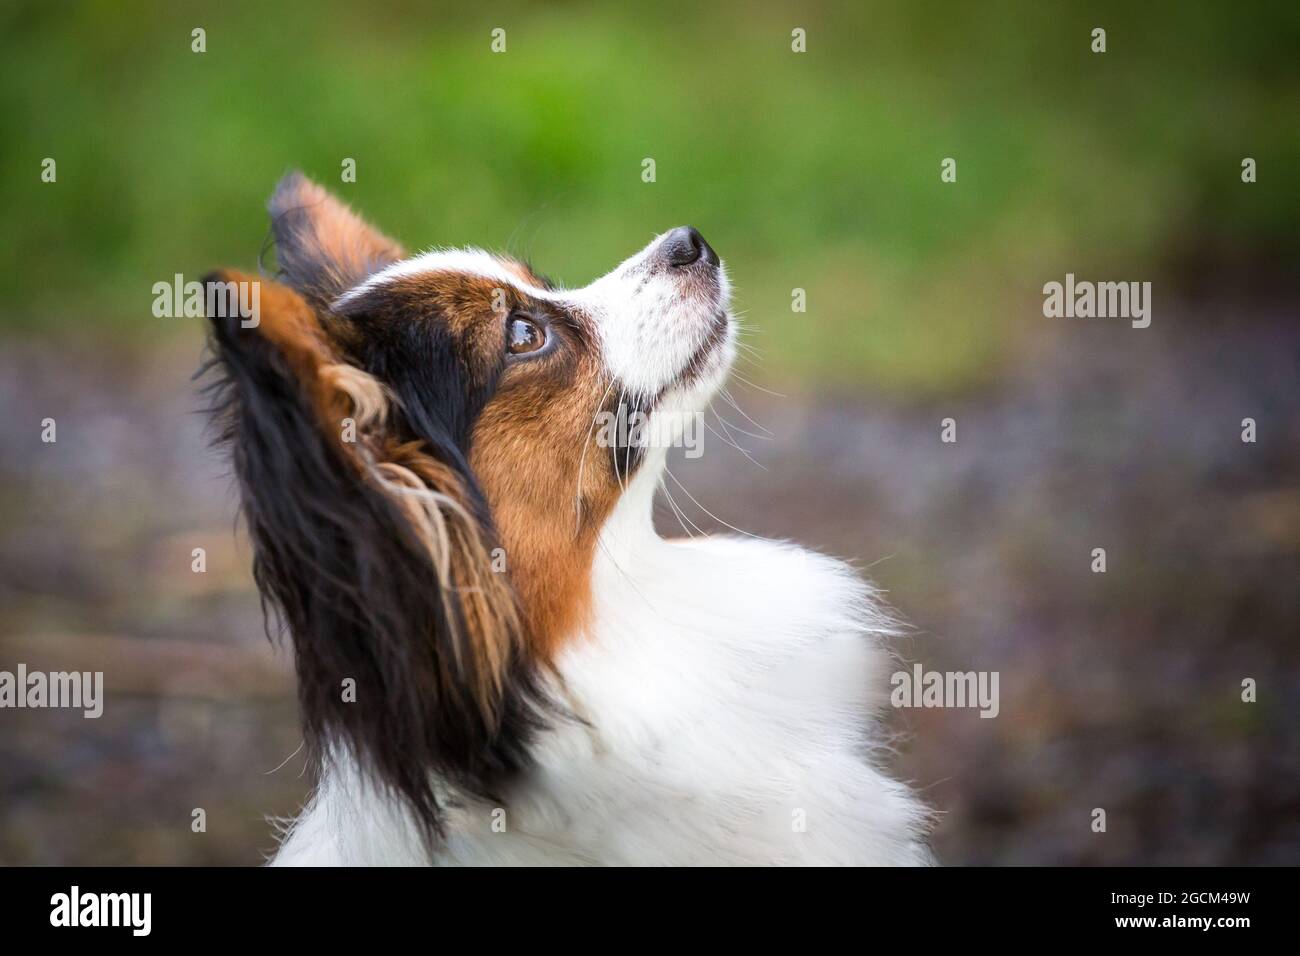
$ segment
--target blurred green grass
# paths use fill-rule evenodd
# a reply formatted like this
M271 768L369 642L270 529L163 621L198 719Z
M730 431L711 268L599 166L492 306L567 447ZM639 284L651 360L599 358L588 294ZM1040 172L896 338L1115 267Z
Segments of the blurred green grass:
M566 284L583 284L673 224L694 223L725 256L767 377L925 393L988 381L1039 314L1041 283L1070 271L1117 279L1147 279L1170 270L1172 256L1200 242L1291 256L1299 249L1294 171L1300 158L1300 4L1102 4L1075 11L1033 1L959 6L935 2L843 5L485 5L458 11L420 2L361 8L343 4L103 4L17 4L0 14L3 207L0 211L0 334L151 337L193 333L193 321L152 318L152 283L222 265L254 266L267 233L263 202L284 170L298 166L333 188L410 248L469 243L516 252ZM1258 159L1260 184L1243 187L1238 168L1243 155ZM1108 53L1089 52L1091 27L1108 29ZM939 162L957 158L958 183L940 183ZM58 184L40 182L41 159L57 159ZM807 29L808 53L791 53L790 30ZM490 53L492 28L506 28L508 52ZM808 312L791 313L792 288L807 289ZM190 30L207 30L207 53L190 52ZM357 183L339 182L344 157L357 160ZM642 158L656 159L657 183L641 182Z

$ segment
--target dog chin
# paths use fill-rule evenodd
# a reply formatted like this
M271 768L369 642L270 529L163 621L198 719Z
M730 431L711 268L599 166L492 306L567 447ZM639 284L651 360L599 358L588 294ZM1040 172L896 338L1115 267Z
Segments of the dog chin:
M729 312L722 312L719 321L722 326L717 337L707 343L688 364L676 380L665 389L656 405L656 409L683 415L702 413L725 382L736 357L736 334L734 321Z
M736 327L734 318L730 311L730 286L724 267L720 266L709 281L710 288L699 296L697 307L700 322L706 325L706 330L699 345L661 394L665 397L672 391L684 397L697 399L702 409L722 385L734 361L736 353Z

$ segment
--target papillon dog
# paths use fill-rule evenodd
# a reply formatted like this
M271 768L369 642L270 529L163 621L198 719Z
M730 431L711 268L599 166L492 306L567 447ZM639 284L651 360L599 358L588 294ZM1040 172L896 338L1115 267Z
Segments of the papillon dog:
M596 417L638 415L671 429L703 409L730 369L737 344L727 274L715 251L694 228L674 228L585 289L560 289L520 260L473 249L440 249L411 256L317 184L291 172L268 202L279 268L274 281L223 270L205 278L221 432L233 460L253 549L255 583L293 642L304 737L317 782L307 806L284 828L275 864L905 864L929 862L926 810L909 789L880 770L892 619L849 566L786 543L733 535L666 540L653 528L652 507L671 441L598 440ZM241 282L259 283L256 317L225 308Z

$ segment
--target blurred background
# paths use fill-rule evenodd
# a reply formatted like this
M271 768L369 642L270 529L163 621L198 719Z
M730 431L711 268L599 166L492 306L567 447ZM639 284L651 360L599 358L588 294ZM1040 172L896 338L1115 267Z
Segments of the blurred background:
M897 711L894 769L939 812L935 851L948 864L1300 863L1300 375L1300 124L1300 6L1277 3L1089 4L1088 11L1026 3L477 5L459 11L434 4L6 4L0 14L0 336L0 669L104 670L108 701L98 721L68 711L0 711L0 863L252 864L274 847L266 816L292 814L306 795L289 660L266 639L226 464L210 449L192 377L203 350L200 320L154 318L152 284L226 265L256 268L268 238L264 201L287 168L302 167L411 248L470 243L514 252L564 284L584 285L669 226L696 224L727 261L752 348L709 419L702 459L675 463L669 488L691 524L790 538L859 562L912 627L898 651L929 669L999 671L1002 711L991 721L970 710ZM1153 321L1044 319L1042 286L1069 273L1089 280L1152 281ZM1106 28L1107 52L1090 52L1092 28ZM41 443L42 419L57 420L57 443ZM1245 677L1258 681L1258 702L1240 702ZM207 572L191 572L193 548L207 549ZM1107 573L1090 571L1095 547L1107 549ZM945 157L957 159L957 182L940 182ZM956 420L957 442L940 442L942 419ZM806 30L807 53L791 52L792 29ZM1243 158L1257 161L1258 182L1242 183ZM506 53L491 53L492 29L506 30ZM1090 830L1095 807L1107 810L1107 833ZM191 832L193 809L206 810L207 832ZM791 311L793 289L806 290L807 312ZM1240 440L1246 417L1257 421L1257 442ZM206 53L191 51L193 29L206 30ZM57 181L41 181L43 159L56 160ZM643 159L655 159L656 182L642 182ZM343 160L355 160L356 182L341 182ZM661 529L683 533L666 505Z

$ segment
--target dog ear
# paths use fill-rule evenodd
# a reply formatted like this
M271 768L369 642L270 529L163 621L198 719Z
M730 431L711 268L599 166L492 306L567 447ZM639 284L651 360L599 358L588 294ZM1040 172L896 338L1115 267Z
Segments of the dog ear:
M205 279L211 313L213 354L224 377L216 384L223 437L232 451L254 553L254 575L264 601L277 610L293 641L305 735L317 760L328 760L342 748L407 803L427 836L441 827L433 777L439 775L475 792L489 794L495 777L524 765L529 740L545 709L538 675L530 660L515 597L502 574L493 573L491 554L494 541L480 493L458 457L440 458L433 443L414 439L398 402L373 375L340 359L308 300L283 284L260 280L260 321L250 329L220 300L240 283L259 280L236 273L217 273Z
M372 274L404 257L403 247L367 223L344 203L298 171L292 171L281 180L268 203L282 281L298 291L316 310L327 310L334 299Z

